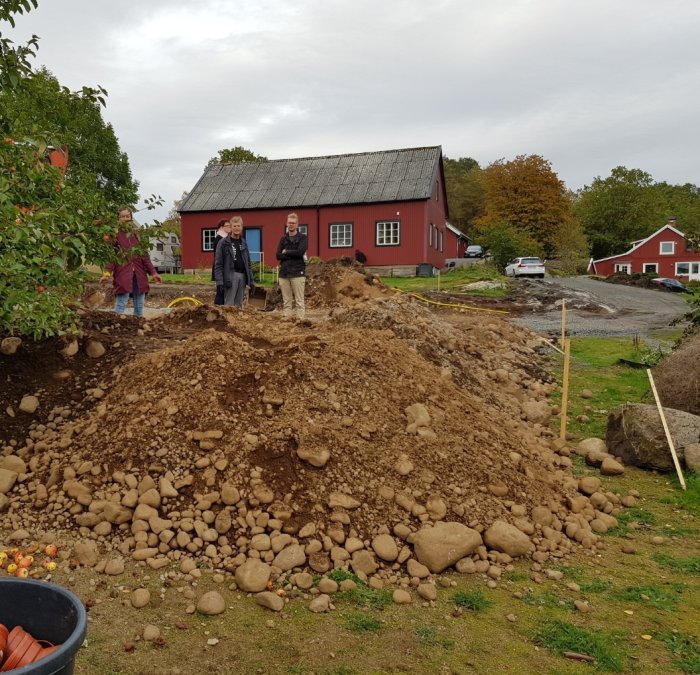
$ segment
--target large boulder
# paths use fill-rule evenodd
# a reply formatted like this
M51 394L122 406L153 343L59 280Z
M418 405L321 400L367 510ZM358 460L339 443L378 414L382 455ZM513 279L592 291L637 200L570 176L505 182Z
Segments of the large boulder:
M441 572L466 556L474 552L483 543L480 533L458 522L438 522L435 526L421 529L414 536L413 542L416 558L433 573Z
M606 444L610 453L621 458L625 464L662 471L674 471L674 464L657 407L653 405L627 403L613 410L609 414L606 438ZM685 446L700 442L700 416L664 407L665 417L680 461L683 461Z

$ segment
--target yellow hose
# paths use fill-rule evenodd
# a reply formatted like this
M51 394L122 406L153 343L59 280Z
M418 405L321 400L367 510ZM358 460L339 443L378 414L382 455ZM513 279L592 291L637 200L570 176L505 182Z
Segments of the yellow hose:
M510 313L506 310L501 310L475 307L467 305L434 301L415 293L411 293L392 286L392 290L409 295L429 304L445 307L474 311L488 312L506 314Z
M184 296L185 297L180 297L173 300L166 307L170 308L177 304L181 302L188 301L192 302L195 306L199 306L203 304L201 301L194 297Z

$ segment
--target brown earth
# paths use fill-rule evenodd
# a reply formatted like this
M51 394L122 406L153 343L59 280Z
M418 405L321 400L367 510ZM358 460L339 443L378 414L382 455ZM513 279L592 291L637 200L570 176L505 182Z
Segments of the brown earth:
M67 552L77 539L92 542L100 555L142 556L154 568L190 557L203 567L233 572L249 557L272 563L273 551L251 545L255 535L296 537L315 560L314 571L353 564L342 545L352 538L373 557L371 542L378 534L392 534L401 551L400 564L410 557L412 536L425 524L456 520L483 534L496 520L511 522L531 537L535 561L564 557L581 544L591 549L601 545L590 524L602 512L615 514L619 499L599 493L594 504L578 492L567 451L546 425L555 410L546 401L554 387L534 334L486 312L436 313L406 296L396 296L350 265L328 265L309 281L311 318L301 322L282 318L279 313L204 306L181 309L147 322L102 311L86 311L78 354L63 357L58 351L68 339L23 344L15 355L1 355L3 424L0 432L3 454L26 464L0 508L0 538L24 529L31 540L52 531ZM510 556L481 546L473 558L507 566ZM34 415L18 410L23 395L38 397L40 406ZM105 346L105 355L91 359L84 350L92 340ZM377 576L393 580L395 566L378 560ZM159 515L143 515L146 503ZM287 578L273 567L273 578Z

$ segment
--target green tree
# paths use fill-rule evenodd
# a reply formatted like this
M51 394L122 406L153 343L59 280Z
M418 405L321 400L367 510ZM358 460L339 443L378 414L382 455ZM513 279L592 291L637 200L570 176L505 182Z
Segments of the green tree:
M485 214L476 221L480 230L487 231L489 227L497 223L508 222L518 231L525 233L533 240L539 243L541 250L548 255L552 255L556 248L556 239L561 228L572 226L573 217L570 199L563 183L552 169L550 162L538 155L521 155L510 161L498 160L484 170Z
M483 182L482 171L477 161L471 158L460 158L456 160L444 157L443 161L450 219L451 223L465 233L469 233L472 229L475 220L483 214L485 192Z
M34 36L27 47L14 47L9 38L0 38L3 70L0 97L0 121L4 140L0 141L0 303L0 331L39 338L78 329L79 320L74 308L84 283L83 263L103 264L117 256L111 242L117 227L116 209L127 199L136 200L135 186L128 172L112 172L105 158L90 158L89 139L81 144L80 134L103 133L101 139L111 139L98 111L105 92L101 89L85 88L75 94L60 86L45 72L34 75L30 61L39 39ZM76 156L65 175L46 160L49 142L59 146L68 136L74 140ZM37 2L23 1L2 3L0 17L14 26L14 15L30 10ZM112 150L119 155L116 164L128 169L125 156L121 154L112 133ZM153 207L161 201L154 197L146 200L147 208ZM142 248L148 248L147 232L142 239ZM65 117L70 115L76 115L75 125ZM45 96L46 91L53 91L54 96ZM38 110L26 110L32 105Z
M503 271L506 265L519 256L539 256L542 252L542 246L525 230L518 228L508 221L490 222L487 227L480 232L478 239L485 246L492 257L494 263L499 270Z
M639 169L629 169L618 165L607 179L595 178L590 186L585 186L578 194L573 207L574 213L580 222L591 245L591 255L596 259L623 252L629 249L632 242L646 237L664 224L668 216L668 204L664 202L660 191L655 188L651 175Z
M267 161L267 157L253 153L253 152L241 146L236 146L233 148L218 150L218 156L211 158L210 163L229 163L252 162Z

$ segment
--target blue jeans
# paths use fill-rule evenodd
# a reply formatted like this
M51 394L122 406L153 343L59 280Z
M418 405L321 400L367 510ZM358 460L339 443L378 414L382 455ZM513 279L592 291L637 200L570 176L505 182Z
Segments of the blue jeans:
M145 300L145 294L139 292L139 291L135 273L133 277L132 294L134 311L133 312L134 316L143 316ZM128 303L129 294L127 293L115 295L115 312L118 314L124 314Z

